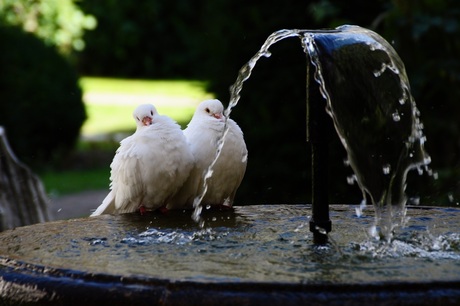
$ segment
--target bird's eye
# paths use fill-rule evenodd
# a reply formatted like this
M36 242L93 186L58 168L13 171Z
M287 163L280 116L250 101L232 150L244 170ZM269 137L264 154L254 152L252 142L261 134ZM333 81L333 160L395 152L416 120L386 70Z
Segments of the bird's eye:
M136 118L139 122L140 121L139 117L136 116Z
M210 113L210 109L208 108L207 108L204 110L208 113Z
M153 111L151 109L151 112L150 112L153 117Z

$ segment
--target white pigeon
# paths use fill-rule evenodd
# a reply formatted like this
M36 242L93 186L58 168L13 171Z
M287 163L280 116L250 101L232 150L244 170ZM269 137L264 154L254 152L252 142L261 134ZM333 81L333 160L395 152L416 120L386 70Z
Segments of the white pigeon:
M190 122L184 132L192 150L195 160L195 166L191 173L190 177L172 201L168 204L167 208L191 207L195 198L202 194L205 173L215 158L219 140L223 132L225 124L224 109L222 103L218 100L214 99L204 101L198 106ZM242 131L235 121L229 118L227 122L229 129L224 141L221 153L214 166L211 178L207 180L208 189L201 203L203 205L220 205L232 207L234 198L237 190L240 185L246 170L248 154Z
M111 164L110 191L99 207L90 216L95 216L103 214L134 212L138 210L143 214L146 209L155 210L164 207L170 199L179 189L187 179L194 164L193 155L179 125L170 118L166 116L159 115L154 106L150 104L144 104L137 107L132 113L137 125L135 133L121 141Z

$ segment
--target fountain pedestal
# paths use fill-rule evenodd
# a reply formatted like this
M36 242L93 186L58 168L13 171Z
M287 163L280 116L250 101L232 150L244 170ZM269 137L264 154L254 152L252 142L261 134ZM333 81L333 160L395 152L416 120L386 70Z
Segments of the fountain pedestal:
M410 221L407 229L401 230L391 248L380 248L383 244L366 239L366 230L373 220L372 211L360 218L354 217L354 207L348 205L332 206L330 212L336 228L330 235L331 243L319 247L313 243L308 230L310 205L255 205L235 208L233 212L204 212L206 228L201 229L190 218L191 212L173 212L168 215L149 214L144 216L132 214L51 222L22 227L0 233L0 300L8 305L83 305L110 304L163 305L255 305L346 304L399 305L404 302L415 305L457 305L460 300L460 251L458 234L449 229L460 224L460 209L446 208L409 209Z

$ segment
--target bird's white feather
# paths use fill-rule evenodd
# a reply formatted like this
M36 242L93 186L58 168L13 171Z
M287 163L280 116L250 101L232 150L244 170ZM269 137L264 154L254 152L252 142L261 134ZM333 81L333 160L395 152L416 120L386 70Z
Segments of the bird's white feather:
M204 178L205 173L215 157L218 146L218 142L223 132L225 124L225 118L223 115L223 104L218 100L208 100L201 103L197 108L192 119L184 131L184 133L189 143L195 158L195 166L186 182L178 194L168 206L170 207L179 206L183 203L187 206L191 206L195 197L199 196L203 190ZM242 131L233 119L228 119L227 123L229 130L225 138L221 153L212 170L213 172L211 178L207 180L208 189L202 201L202 205L232 205L237 190L240 185L245 173L247 164L247 150Z
M159 115L155 110L152 116L152 124L147 126L140 125L142 114L136 117L136 110L134 116L138 123L138 128L134 134L122 140L111 164L111 191L92 215L93 216L106 213L126 213L136 211L141 205L148 209L154 210L166 205L171 197L175 194L187 179L193 166L194 159L186 140L178 124L168 117Z

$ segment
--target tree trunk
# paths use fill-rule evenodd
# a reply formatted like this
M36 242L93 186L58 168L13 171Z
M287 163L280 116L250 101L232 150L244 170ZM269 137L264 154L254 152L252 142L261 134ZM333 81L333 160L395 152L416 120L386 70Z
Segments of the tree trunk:
M42 183L38 177L25 165L20 162L14 154L8 142L4 128L0 126L0 231L26 225L48 221L50 220L50 213L48 209L48 199Z

